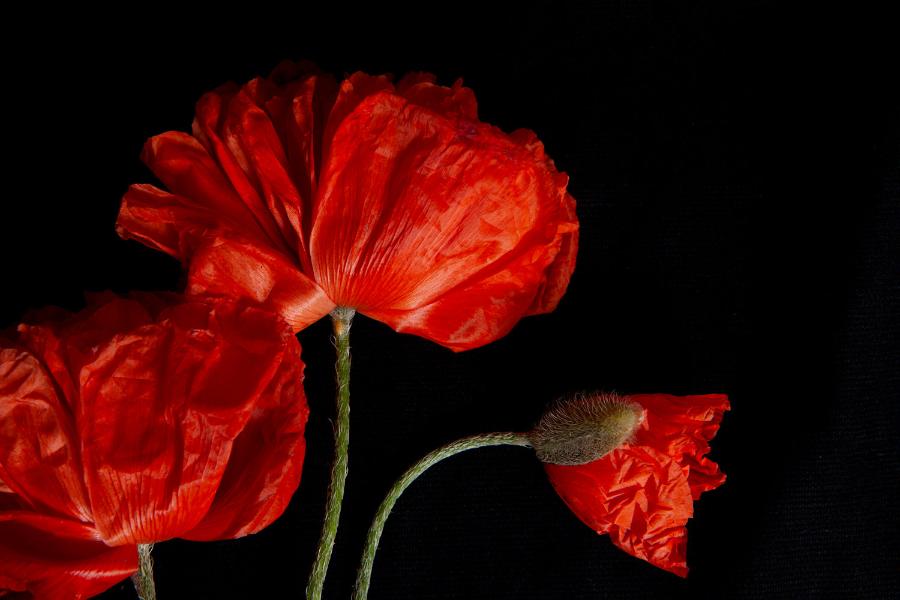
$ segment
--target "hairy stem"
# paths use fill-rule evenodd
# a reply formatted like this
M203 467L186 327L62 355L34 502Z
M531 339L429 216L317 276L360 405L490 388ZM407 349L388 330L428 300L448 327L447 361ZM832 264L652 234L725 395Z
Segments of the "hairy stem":
M429 453L406 471L394 484L381 504L369 529L353 593L352 600L366 600L375 556L385 524L397 500L411 483L432 466L445 459L465 451L489 446L508 445L531 447L529 440L524 433L503 432L473 435L450 443Z
M153 575L153 559L151 555L153 544L140 544L137 546L139 563L139 568L137 572L132 575L132 580L140 600L156 600L156 593Z
M306 590L306 600L321 600L324 583L334 544L338 527L348 467L349 425L350 409L349 405L350 357L349 335L352 319L355 313L353 309L338 307L331 313L334 331L334 342L336 349L336 373L337 391L336 395L335 456L333 461L326 505L325 517L315 559Z

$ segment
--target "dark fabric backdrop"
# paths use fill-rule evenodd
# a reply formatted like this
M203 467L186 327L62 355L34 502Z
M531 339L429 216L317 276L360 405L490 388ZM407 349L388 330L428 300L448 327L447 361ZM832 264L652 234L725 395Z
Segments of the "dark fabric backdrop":
M689 527L689 577L685 581L630 557L580 523L557 498L530 452L519 449L488 449L457 457L435 468L405 494L388 524L375 567L371 598L897 598L900 575L898 539L898 246L900 185L895 31L888 17L844 8L787 11L782 3L683 3L607 2L587 5L517 4L507 10L480 5L382 5L362 11L349 6L285 9L254 3L197 14L152 4L126 12L54 11L5 18L4 82L5 181L0 246L4 272L0 326L13 325L27 308L53 303L77 310L84 290L174 289L182 278L176 261L113 233L118 201L129 183L154 181L137 156L146 137L170 129L189 130L195 99L218 84L265 73L283 58L309 58L334 73L432 71L447 85L460 75L477 94L482 119L506 129L535 129L559 167L569 173L582 227L580 256L570 289L555 314L524 319L506 339L459 355L359 316L353 330L351 476L326 596L347 598L368 520L390 483L417 457L446 441L475 432L528 428L552 398L577 390L729 394L734 404L713 444L713 457L730 476L726 485L700 499ZM159 598L300 598L316 544L330 453L333 357L327 321L301 332L312 413L304 480L285 516L262 534L223 543L165 542L155 549ZM106 600L135 597L127 581L102 596Z

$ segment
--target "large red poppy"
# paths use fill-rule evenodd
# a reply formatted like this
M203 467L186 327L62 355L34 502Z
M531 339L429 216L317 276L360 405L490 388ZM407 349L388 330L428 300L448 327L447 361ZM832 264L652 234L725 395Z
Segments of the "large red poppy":
M196 540L235 538L260 530L282 514L299 481L306 447L303 434L308 412L303 392L300 348L290 328L277 315L228 300L183 299L175 295L142 295L125 299L107 295L95 298L89 308L76 315L54 310L44 311L0 343L0 591L30 592L39 598L82 598L98 594L137 569L136 546L178 537Z
M436 85L431 74L411 74L394 86L388 77L355 73L338 85L333 78L306 65L285 64L267 78L257 78L240 87L231 84L203 96L197 105L192 135L170 131L148 140L142 158L171 192L149 185L133 185L124 197L118 221L119 233L180 258L189 268L188 292L247 297L275 308L298 330L326 315L335 305L353 308L396 329L426 337L457 351L480 346L506 334L522 316L553 310L564 292L575 264L578 226L573 198L566 193L567 175L557 172L533 132L521 129L510 134L478 121L474 94L458 82L450 88Z
M643 419L630 441L595 461L580 465L545 464L546 471L556 491L580 520L599 533L608 534L616 545L631 554L683 577L687 575L686 552L686 523L693 513L693 502L704 492L716 488L726 480L717 464L708 459L709 443L716 433L724 411L730 407L725 395L675 396L660 394L646 394L626 397L644 408Z

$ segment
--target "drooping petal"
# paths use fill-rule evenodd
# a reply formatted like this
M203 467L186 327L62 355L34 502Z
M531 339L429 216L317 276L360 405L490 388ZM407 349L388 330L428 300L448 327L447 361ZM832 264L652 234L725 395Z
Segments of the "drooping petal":
M540 265L531 272L511 274L510 279L520 278L534 297L544 271L559 251L558 237L563 209L555 176L533 158L532 153L494 128L472 122L449 119L411 104L396 95L378 93L364 100L346 117L335 134L320 182L320 195L310 244L316 279L335 302L362 310L412 310L425 306L455 288L473 284L537 247L547 250L528 264Z
M293 343L289 347L275 375L261 396L247 424L234 442L229 462L213 503L204 519L193 529L180 537L195 540L209 540L241 537L258 531L267 526L282 514L299 483L305 454L304 431L308 413L302 385L303 378L299 344Z
M673 458L685 470L695 499L700 497L702 492L717 488L726 480L718 465L707 458L710 448L709 442L717 432L724 413L730 406L727 396L722 394L679 396L664 394L638 394L630 397L646 408L646 419L635 436L635 442L653 448Z
M188 293L248 299L278 313L298 332L326 315L334 308L335 304L314 281L308 278L282 255L263 246L259 246L239 239L220 237L205 246L195 254L190 266L188 281Z
M97 532L88 525L71 520L21 511L0 512L0 592L25 592L43 600L80 600L99 594L134 573L137 568L137 552L134 546L110 547L97 540Z
M77 419L82 446L82 456L94 523L108 545L151 543L177 536L195 526L209 509L229 458L232 441L241 431L282 358L290 334L274 315L222 301L217 303L187 302L163 310L155 320L132 332L114 336L80 367L81 412Z
M692 513L692 495L687 479L680 466L673 459L650 448L632 445L627 445L598 460L584 465L568 466L544 464L547 474L556 491L580 520L600 534L610 534L612 541L626 552L683 577L687 575L685 526Z
M53 380L36 357L19 348L0 348L0 480L0 492L15 492L18 497L32 507L83 521L90 520L90 509L84 485L78 444L74 436L72 415L65 404L59 398Z

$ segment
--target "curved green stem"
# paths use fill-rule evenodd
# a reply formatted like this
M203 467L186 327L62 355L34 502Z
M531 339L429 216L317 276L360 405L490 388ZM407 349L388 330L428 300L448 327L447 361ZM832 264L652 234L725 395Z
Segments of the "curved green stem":
M306 600L321 600L324 583L334 544L338 527L348 467L349 425L349 413L350 352L349 337L351 324L355 311L349 308L338 307L331 314L333 320L334 340L337 355L336 368L337 392L336 396L335 453L326 503L325 517L315 560L306 589Z
M132 580L140 600L156 600L156 593L153 575L153 560L151 555L153 544L139 544L137 547L139 563L139 568L137 572L132 575Z
M366 600L375 556L385 524L395 503L408 486L430 467L447 458L468 450L490 446L509 445L532 447L525 434L512 432L499 432L474 435L450 443L429 453L406 471L394 484L381 504L370 527L362 557L352 598L356 600Z

